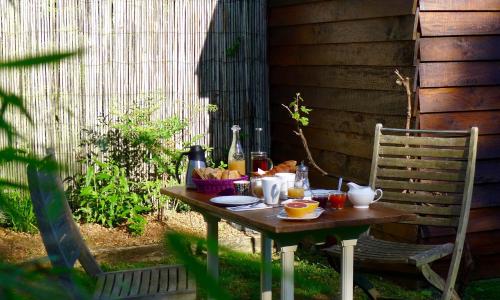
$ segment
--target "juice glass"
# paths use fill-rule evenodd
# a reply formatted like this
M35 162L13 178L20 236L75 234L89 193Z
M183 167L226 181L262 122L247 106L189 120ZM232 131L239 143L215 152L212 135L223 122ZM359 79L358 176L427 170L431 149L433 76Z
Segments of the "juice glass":
M323 208L326 208L329 196L329 195L328 191L314 191L314 190L310 193L312 193L312 200L318 201L319 202L319 206Z
M290 187L292 188L288 188L288 198L295 198L295 199L299 198L303 198L304 196L304 188L296 187Z
M245 160L238 160L234 159L234 160L229 161L228 165L228 169L231 170L237 170L240 174L241 175L245 175Z
M328 198L333 209L343 209L347 197L346 192L338 191L332 191L328 194Z

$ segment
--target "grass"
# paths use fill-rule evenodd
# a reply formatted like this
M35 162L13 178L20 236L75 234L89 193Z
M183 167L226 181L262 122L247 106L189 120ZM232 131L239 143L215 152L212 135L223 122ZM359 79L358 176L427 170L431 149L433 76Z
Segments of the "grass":
M339 274L330 267L322 254L314 250L300 250L296 252L295 273L295 299L332 299L339 292ZM233 299L260 299L260 255L235 251L221 246L219 250L220 262L220 286L227 290ZM383 295L395 299L433 299L433 291L429 289L417 291L408 291L377 276L373 276L369 278ZM205 268L206 244L202 239L192 236L182 236L191 246L188 252ZM273 256L273 282L272 286L274 298L279 298L280 290L280 261L278 256ZM120 270L150 266L158 263L122 263L111 265L103 265L104 270ZM167 253L160 263L165 264L181 263L173 254L176 249L169 249L167 244ZM360 289L355 288L355 299L367 299ZM206 291L200 288L198 293L202 299L206 297Z

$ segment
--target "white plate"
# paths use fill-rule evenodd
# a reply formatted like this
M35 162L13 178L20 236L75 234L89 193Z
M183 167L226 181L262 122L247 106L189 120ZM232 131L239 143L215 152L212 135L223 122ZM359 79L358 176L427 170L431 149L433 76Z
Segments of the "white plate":
M304 216L299 218L295 217L292 217L288 216L288 215L284 209L280 211L280 213L276 216L280 219L287 220L310 220L318 218L325 210L323 208L319 207L312 212Z
M247 196L221 196L210 199L210 203L211 202L220 206L234 206L247 205L255 203L259 201L260 201L260 199L255 197Z

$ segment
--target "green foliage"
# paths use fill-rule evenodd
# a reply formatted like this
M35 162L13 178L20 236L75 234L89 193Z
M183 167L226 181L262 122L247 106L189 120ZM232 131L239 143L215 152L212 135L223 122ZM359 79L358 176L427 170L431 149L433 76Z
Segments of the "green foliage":
M301 104L305 100L301 97L300 93L297 93L294 98L292 102L289 104L287 108L289 112L291 117L297 122L298 126L307 126L309 123L309 118L305 115L308 115L312 110Z
M76 217L86 222L96 222L109 227L125 224L132 233L140 234L144 231L145 219L140 215L146 212L156 211L158 219L162 219L164 209L186 210L190 207L161 194L159 189L167 184L174 184L175 174L175 163L183 150L176 148L176 141L180 140L180 135L186 130L189 123L176 116L156 120L152 116L159 107L148 102L145 109L136 105L131 108L129 112L100 118L98 127L105 128L104 132L97 129L83 129L80 146L81 152L78 160L87 167L83 174L77 174L69 178L68 196ZM197 136L182 146L186 147L197 141L201 136ZM212 111L215 107L211 106L206 109Z
M226 56L230 58L234 58L237 54L238 53L241 46L241 41L242 41L241 37L237 37L233 45L226 49Z
M81 182L78 182L78 190L73 190L74 196L79 198L79 207L75 212L75 217L81 219L86 222L98 223L107 227L113 227L125 223L132 234L142 234L146 222L142 214L151 210L151 208L140 194L134 192L129 181L126 176L125 169L112 164L94 160L92 165L87 168L87 172L84 177L80 177Z
M36 218L30 197L26 192L22 192L18 190L10 190L6 189L4 190L0 190L1 198L6 201L5 205L0 212L0 225L10 228L15 231L33 233L38 231L37 227Z

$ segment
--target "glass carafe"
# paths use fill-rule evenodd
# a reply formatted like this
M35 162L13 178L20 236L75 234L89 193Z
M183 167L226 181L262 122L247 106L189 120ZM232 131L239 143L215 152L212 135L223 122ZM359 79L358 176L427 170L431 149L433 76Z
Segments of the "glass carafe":
M261 144L261 140L262 128L255 128L255 140L254 151L251 152L251 172L254 173L259 172L259 168L262 171L266 171L270 170L273 166L272 160L268 157L266 152L262 151Z
M240 140L240 132L241 128L237 125L233 125L231 129L233 132L233 137L231 146L229 150L228 161L228 170L236 170L242 175L246 174L245 161L245 157L242 146Z
M288 191L288 197L291 198L303 198L305 194L305 192L309 190L310 189L308 175L308 167L302 161L301 165L298 166L296 171L295 180L293 188L289 188Z

